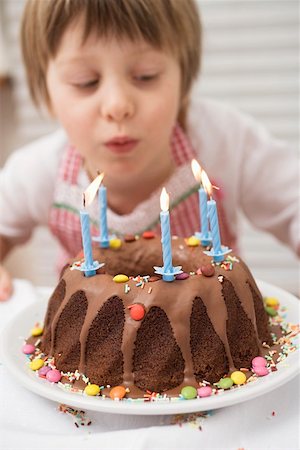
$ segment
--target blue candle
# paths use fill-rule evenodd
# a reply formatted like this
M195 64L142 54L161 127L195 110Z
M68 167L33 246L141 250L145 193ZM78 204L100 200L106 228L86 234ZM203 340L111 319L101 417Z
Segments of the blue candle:
M221 254L222 252L221 244L219 227L217 210L216 201L211 198L207 203L209 220L210 224L213 246L213 250L214 254Z
M212 197L212 191L213 187L219 189L211 184L207 175L203 170L201 176L202 183L207 193L210 197L210 199L207 203L209 221L211 233L212 241L212 248L208 251L203 252L210 256L212 256L215 263L219 263L223 261L226 254L230 253L231 249L225 246L221 245L219 225L218 221L217 206L215 201Z
M88 212L84 210L81 210L80 213L81 228L82 236L83 249L86 269L94 268L93 267L92 244L91 240L90 225L90 220Z
M161 211L160 215L161 229L161 237L163 257L163 264L164 270L167 274L172 272L172 254L171 239L170 222L169 211Z
M178 266L174 267L172 263L172 256L171 233L170 227L169 204L169 197L167 193L165 188L163 188L160 199L161 207L160 219L161 225L161 238L163 258L163 266L161 267L154 266L155 272L161 275L164 281L171 282L175 280L175 276L182 273L182 267Z
M99 207L100 213L100 247L105 248L109 247L109 241L107 223L107 190L105 186L101 185L99 190L98 193Z
M193 158L191 165L194 176L196 180L200 183L200 187L198 190L199 204L200 226L200 233L196 231L195 235L200 239L203 246L208 246L211 242L211 236L209 230L209 225L207 209L207 194L201 183L201 175L202 169L198 162Z
M208 224L207 202L207 196L206 192L202 186L198 191L199 197L199 198L200 219L202 240L201 241L204 246L209 245L210 241L210 237L209 233Z

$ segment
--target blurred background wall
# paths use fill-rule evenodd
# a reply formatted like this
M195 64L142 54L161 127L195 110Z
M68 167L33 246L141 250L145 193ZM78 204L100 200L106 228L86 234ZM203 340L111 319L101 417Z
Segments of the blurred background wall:
M196 94L226 101L251 114L263 123L274 135L287 141L290 145L290 152L298 152L299 141L299 2L295 0L210 0L204 1L198 0L202 13L204 28L204 49L202 73L195 87ZM34 108L29 98L22 66L19 45L19 30L20 20L25 0L0 0L0 79L0 131L1 135L0 150L0 168L14 149L36 138L57 128L56 122L50 121L46 114L38 113ZM276 284L295 293L299 293L299 263L290 250L284 247L273 238L252 228L242 216L241 221L242 243L242 254L257 278ZM14 251L9 257L6 264L15 277L24 277L39 285L52 286L55 282L54 262L57 252L58 246L46 229L37 229L31 242Z

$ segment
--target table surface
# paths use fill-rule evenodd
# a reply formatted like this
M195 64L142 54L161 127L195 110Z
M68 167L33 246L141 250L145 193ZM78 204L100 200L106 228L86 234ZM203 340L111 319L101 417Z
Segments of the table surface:
M66 450L87 449L126 449L130 450L143 449L219 449L241 450L268 449L298 450L300 446L299 427L299 376L272 392L246 402L213 411L207 414L191 414L171 416L140 416L108 414L85 411L85 423L91 419L91 426L75 426L76 418L71 414L64 414L58 410L58 404L33 394L17 384L10 376L5 366L0 360L1 399L0 444L2 449L61 449ZM31 284L24 280L14 280L14 297L1 305L0 324L1 328L19 311L37 299L37 292Z

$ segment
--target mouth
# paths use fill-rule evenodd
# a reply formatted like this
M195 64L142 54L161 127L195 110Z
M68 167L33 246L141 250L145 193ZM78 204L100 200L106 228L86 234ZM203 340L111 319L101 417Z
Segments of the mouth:
M105 143L106 148L107 148L114 153L119 154L127 154L131 152L136 146L138 144L138 140L125 136L119 136L121 137L116 137L106 142Z

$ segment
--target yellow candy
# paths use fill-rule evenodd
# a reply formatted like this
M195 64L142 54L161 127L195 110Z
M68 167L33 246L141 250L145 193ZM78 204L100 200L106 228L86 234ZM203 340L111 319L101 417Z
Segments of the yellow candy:
M123 283L128 281L129 280L128 276L127 276L123 274L119 274L113 277L113 281L117 283Z
M275 298L273 297L266 297L265 300L266 306L274 307L275 306L279 305L279 301Z
M37 327L39 326L35 327L31 330L31 335L37 337L35 336L40 336L43 332L43 328L41 327Z
M35 359L31 361L29 365L30 369L34 371L38 370L42 367L44 366L44 361L41 359Z
M113 239L111 239L109 243L110 248L116 249L121 247L122 243L121 239L115 238Z
M200 245L200 240L194 236L192 236L187 239L187 245L190 246L195 247Z
M100 391L100 387L98 385L94 384L88 384L84 390L85 393L90 396L94 396L98 395Z
M246 376L243 372L239 371L236 371L232 373L230 377L234 383L235 384L240 385L245 383L246 381Z

